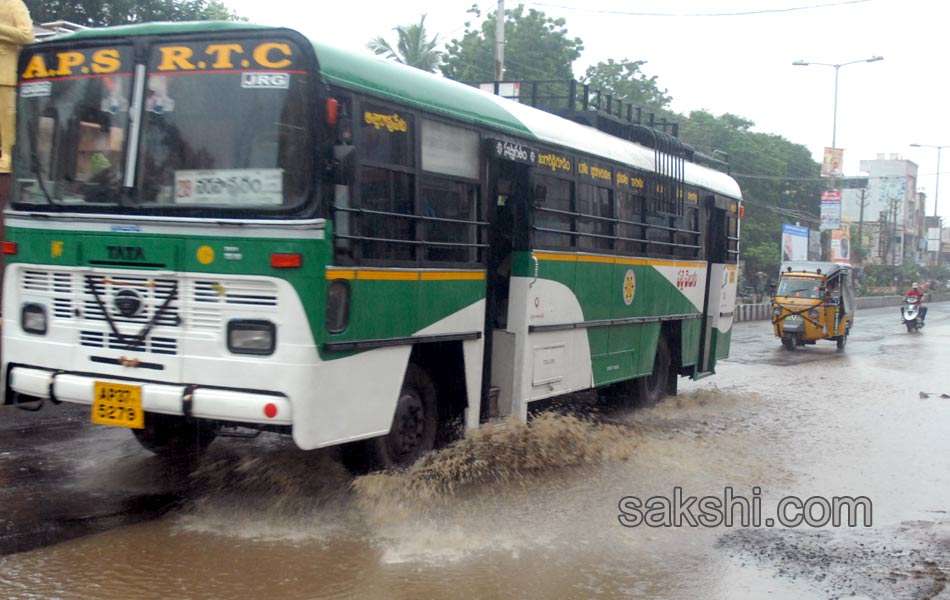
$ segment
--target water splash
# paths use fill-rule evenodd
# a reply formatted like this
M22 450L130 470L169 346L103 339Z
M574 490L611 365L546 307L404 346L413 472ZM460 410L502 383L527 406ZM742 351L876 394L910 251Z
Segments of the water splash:
M599 423L570 415L542 414L526 425L512 418L497 426L485 426L446 448L427 455L407 471L370 474L354 480L352 484L360 508L373 510L384 504L388 512L394 509L418 508L420 504L436 504L441 500L451 498L463 489L486 483L520 486L533 477L550 469L606 463L625 460L631 456L638 443L637 429L629 425Z
M229 452L207 457L191 477L189 493L177 523L186 530L258 539L299 540L324 540L332 536L348 521L346 517L352 493L349 487L351 476L328 452L302 452L295 448L267 449L254 447L238 452Z

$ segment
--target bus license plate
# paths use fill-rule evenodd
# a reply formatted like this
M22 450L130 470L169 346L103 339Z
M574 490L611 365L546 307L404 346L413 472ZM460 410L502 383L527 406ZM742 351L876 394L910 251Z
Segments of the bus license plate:
M93 423L139 429L144 428L144 415L142 408L140 386L98 381L94 383L94 399L91 418Z

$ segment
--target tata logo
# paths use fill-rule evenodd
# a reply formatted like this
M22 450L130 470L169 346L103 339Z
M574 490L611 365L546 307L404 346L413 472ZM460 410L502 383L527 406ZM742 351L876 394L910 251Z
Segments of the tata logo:
M144 305L143 301L137 291L130 289L123 289L116 293L113 299L113 306L118 313L127 318L134 317L140 313Z
M141 247L129 246L107 246L108 257L112 260L137 261L145 261L144 251Z

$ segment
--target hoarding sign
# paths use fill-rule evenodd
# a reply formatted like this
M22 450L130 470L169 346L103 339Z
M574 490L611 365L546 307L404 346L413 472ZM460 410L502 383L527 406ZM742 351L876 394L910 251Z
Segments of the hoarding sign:
M846 264L851 264L850 247L850 231L846 227L845 229L833 230L831 233L831 256L832 262Z
M826 177L841 177L843 173L842 167L843 161L843 149L825 147L824 152L821 170L821 176Z
M783 224L782 233L782 261L803 261L808 259L808 243L809 235L808 228L789 224Z
M826 190L821 193L820 231L841 229L841 194L840 190Z

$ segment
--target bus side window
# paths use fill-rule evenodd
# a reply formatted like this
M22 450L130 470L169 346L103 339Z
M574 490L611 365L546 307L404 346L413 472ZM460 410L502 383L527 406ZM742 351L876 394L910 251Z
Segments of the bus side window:
M359 217L358 235L363 238L361 259L377 260L415 261L415 179L414 140L415 132L413 116L393 106L364 103L360 106L359 138L356 142L361 154L361 166L359 177L358 209L362 210Z
M534 246L538 248L569 248L573 246L571 231L572 219L569 213L573 212L571 198L572 182L567 180L544 175L537 177L537 182L545 187L546 195L543 204L535 208L534 226L535 232Z
M584 250L612 250L614 230L614 218L612 200L612 190L603 187L578 183L577 188L577 216L578 248Z
M642 213L644 198L629 191L618 191L616 195L617 199L617 212L619 220L617 250L619 254L632 255L642 254L643 250L644 229L642 225Z
M414 220L413 177L406 173L374 167L368 167L361 170L360 207L368 212L360 214L360 229L362 237L367 238L363 246L363 258L408 261L413 260Z

